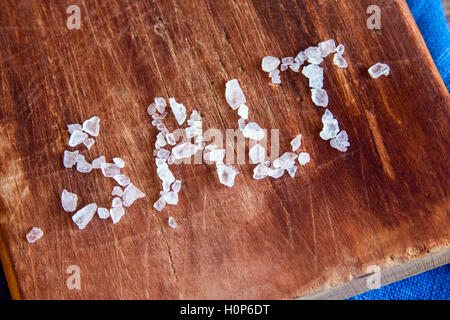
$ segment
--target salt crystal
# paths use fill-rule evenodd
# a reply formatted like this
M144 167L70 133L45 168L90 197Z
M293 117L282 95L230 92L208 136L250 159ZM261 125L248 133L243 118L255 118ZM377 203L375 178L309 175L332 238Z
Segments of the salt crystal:
M277 77L273 77L271 81L273 84L281 84L281 79L278 75Z
M262 59L262 70L266 72L270 72L277 68L280 63L280 61L278 58L270 56L267 56Z
M287 169L286 170L291 177L294 178L298 168L295 166Z
M324 140L328 140L336 137L336 136L339 132L339 127L338 122L336 119L333 119L323 122L323 128L319 135Z
M120 207L122 206L122 202L121 198L117 197L114 197L112 201L112 205L110 206L115 207Z
M318 65L322 63L324 59L321 57L314 58L312 57L308 59L308 62L311 64Z
M171 164L175 163L175 157L171 154L167 160L167 164L169 165L173 165Z
M217 171L220 183L221 183L228 187L233 187L235 183L235 178L236 176L239 172L236 168L229 164L218 163L217 166Z
M177 227L177 223L176 223L174 218L173 217L169 217L168 220L168 224L171 228L175 229Z
M338 53L337 52L334 56L333 61L334 64L341 68L348 68L348 63L344 57Z
M187 116L186 112L186 108L183 104L177 103L175 99L174 98L170 98L169 101L170 106L173 113L176 119L178 124L181 125L183 124Z
M100 167L104 176L107 177L113 177L116 175L120 174L120 169L116 164L112 163L102 163L101 162Z
M303 166L310 162L310 155L308 153L304 152L303 152L299 154L298 158L299 164Z
M141 191L135 186L131 183L125 188L123 196L123 206L128 207L137 199L145 197L145 194Z
M130 178L127 176L123 174L118 174L113 177L120 186L128 186L126 185L130 184Z
M294 59L295 62L300 63L300 65L304 63L308 58L308 57L305 53L304 51L300 51L296 57Z
M215 149L211 151L204 154L204 159L205 161L216 162L223 162L223 158L224 160L226 150L224 149Z
M197 110L193 110L190 116L190 120L193 121L199 121L201 120L201 116L198 112Z
M293 62L294 64L294 58L292 57L286 57L282 59L282 64L291 65Z
M277 179L283 176L285 171L283 168L276 168L271 170L270 170L268 174L271 177L275 179Z
M342 130L337 136L331 140L330 141L330 146L342 152L346 152L350 144L348 141L348 136L345 130Z
M168 144L173 146L174 145L176 144L176 140L174 135L171 133L170 133L166 135L165 138Z
M99 133L99 128L100 118L97 116L95 116L83 122L83 131L84 131L92 136L97 137Z
M302 135L300 134L294 138L290 143L292 147L292 151L294 152L298 150L301 145L301 141Z
M205 151L210 151L216 149L217 149L217 145L215 144L210 144L206 146L205 147Z
M310 64L302 68L302 74L306 77L310 79L313 78L323 78L323 68L319 66L312 64Z
M67 126L68 130L68 131L71 135L75 130L81 131L83 130L81 125L77 123L75 124L70 124Z
M153 207L158 211L162 211L164 208L166 204L166 203L163 197L161 197L155 202Z
M125 163L123 159L119 158L113 158L113 162L120 168L124 168L125 167Z
M114 196L115 195L121 197L123 196L123 190L118 186L114 186L111 194Z
M166 104L166 100L164 98L160 97L156 98L155 97L154 101L157 109L159 113L163 113L165 112Z
M273 162L273 166L276 168L280 168L287 169L294 166L295 164L295 160L296 160L298 156L296 153L286 152L279 158L274 160Z
M101 156L97 158L92 161L92 168L95 169L100 169L102 163L106 163L105 156Z
M327 109L326 109L321 119L322 123L324 123L328 121L331 121L334 117L332 113Z
M238 112L238 114L241 118L246 119L248 119L248 107L244 104L243 104L239 107Z
M278 69L276 69L274 70L269 73L269 77L273 78L274 77L278 77L280 74L280 70Z
M157 174L160 179L160 180L169 182L170 183L171 183L176 180L175 179L167 164L161 164L157 169Z
M304 50L305 55L309 58L320 58L321 56L321 50L317 47L311 46Z
M176 192L177 194L181 189L181 181L179 180L175 180L175 181L172 185L172 191Z
M323 59L321 56L321 49L320 51L319 47L309 47L304 51L306 56L308 57L308 62L312 64L316 65L320 64L323 60Z
M345 46L343 44L339 44L336 48L336 52L341 55L343 55L345 50Z
M282 64L280 68L280 69L283 73L285 71L290 67L288 65Z
M161 132L168 133L168 129L167 128L163 123L160 123L156 125L156 128Z
M326 57L330 54L336 51L336 44L334 40L332 39L329 40L318 43L320 44L318 45L321 53L321 57Z
M167 162L167 159L156 158L155 160L157 168L158 167L162 165Z
M72 212L76 210L78 197L77 196L75 193L71 193L65 189L62 191L61 198L61 203L64 210L64 211L68 212Z
M113 222L113 224L115 224L120 221L120 219L124 216L125 212L124 208L121 206L117 206L119 207L114 207L110 209L110 215Z
M163 191L166 192L170 191L171 187L171 183L173 183L169 180L166 180L162 182Z
M272 169L269 168L270 162L271 161L267 161L261 163L254 168L254 172L253 177L255 180L259 180L263 179L267 177L269 173Z
M238 121L238 129L242 131L243 131L246 125L245 119L240 118Z
M156 114L157 108L156 110L156 105L155 103L151 103L148 107L147 109L147 113L150 115L152 115Z
M324 107L328 106L329 100L328 101L328 96L326 91L322 89L317 89L313 88L311 91L312 95L312 100L315 105Z
M42 237L43 235L43 231L39 228L35 227L34 226L26 236L27 241L28 243L32 243L36 241Z
M92 165L88 163L83 155L79 154L80 155L77 155L76 161L77 165L76 170L81 173L88 173L92 171Z
M170 151L163 148L160 148L157 153L157 158L158 158L166 160L168 159L170 155Z
M165 193L163 197L168 205L177 205L178 203L178 195L177 193L172 191L173 192L169 192Z
M241 105L246 103L246 99L244 94L239 84L237 79L232 79L226 83L226 90L225 94L226 100L232 109L235 110Z
M76 212L72 217L73 222L77 225L79 229L84 229L87 225L92 219L97 209L97 205L95 203L91 203Z
M265 131L255 122L249 122L245 127L243 131L243 133L244 137L258 141L259 141L264 138L265 134Z
M96 141L92 138L89 138L85 140L84 139L83 143L87 148L89 151L90 149L93 145L95 142Z
M383 75L388 76L390 73L390 67L386 64L378 63L370 67L368 71L371 77L375 79Z
M265 161L266 155L266 149L262 146L258 144L254 145L249 151L249 157L251 161L252 164L260 163L264 161Z
M202 134L202 130L196 127L187 127L185 130L187 139L190 139L194 137L198 136Z
M322 89L323 87L323 77L321 78L310 78L309 81L309 86L312 88L318 89Z
M195 154L198 150L198 148L193 144L189 142L185 142L187 143L183 143L179 144L172 149L172 153L175 157L175 159L180 160L178 159L188 158Z
M110 211L108 209L99 207L97 210L97 213L100 219L108 219L106 218L110 217Z
M74 147L78 145L88 138L88 135L84 132L78 130L74 130L69 139L69 146Z
M71 168L76 164L76 160L79 153L78 151L70 152L72 151L64 151L63 164L65 168Z
M301 64L298 62L292 64L288 67L293 71L296 72L300 72L299 71Z

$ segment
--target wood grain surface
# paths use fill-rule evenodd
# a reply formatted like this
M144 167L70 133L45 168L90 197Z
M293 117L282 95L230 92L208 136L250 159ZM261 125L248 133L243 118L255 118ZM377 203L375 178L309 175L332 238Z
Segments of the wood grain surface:
M337 286L364 274L370 264L385 269L449 247L449 96L404 1L376 0L382 11L382 30L373 32L366 27L366 10L373 0L269 1L180 1L81 1L81 30L66 29L67 8L73 1L1 0L0 5L0 173L0 226L2 263L14 299L100 299L293 298ZM152 207L161 188L152 154L156 132L145 109L155 96L175 97L190 110L196 108L204 115L204 128L237 128L237 116L224 101L225 82L237 77L247 97L251 119L268 129L279 129L281 149L288 152L290 140L298 133L303 133L303 150L311 153L312 163L300 169L295 180L288 177L258 181L252 180L253 165L240 165L234 189L220 185L213 165L175 165L174 174L183 180L179 205L157 213ZM109 160L118 156L126 160L124 172L148 195L131 206L118 224L94 218L85 230L78 230L59 202L63 187L80 195L79 208L93 201L102 206L110 205L113 182L96 171L87 175L62 167L62 156L68 141L67 125L96 115L102 119L99 137L90 151L83 151L89 161L103 154ZM319 138L323 109L312 105L307 79L293 72L282 73L282 86L272 86L260 66L263 55L289 56L330 37L345 45L349 69L336 68L329 57L325 62L325 86L330 98L330 109L348 134L352 145L347 153L341 153ZM66 285L68 266L77 264L81 271L81 290L69 290ZM390 64L392 75L374 80L367 75L367 68L380 61ZM35 225L45 232L44 237L32 245L25 242L25 235ZM167 216L174 216L179 226L174 230L167 226Z

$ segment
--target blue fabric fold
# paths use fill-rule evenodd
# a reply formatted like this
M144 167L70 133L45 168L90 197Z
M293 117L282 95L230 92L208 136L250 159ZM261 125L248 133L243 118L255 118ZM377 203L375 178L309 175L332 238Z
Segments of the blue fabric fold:
M407 0L407 3L418 26L434 61L439 71L444 82L448 90L450 87L450 34L449 27L443 8L441 0Z

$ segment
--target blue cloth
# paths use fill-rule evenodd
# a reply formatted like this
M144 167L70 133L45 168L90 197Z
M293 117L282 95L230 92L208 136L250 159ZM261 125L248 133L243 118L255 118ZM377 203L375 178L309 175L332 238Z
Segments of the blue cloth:
M417 24L420 30L433 59L440 73L442 78L448 89L450 88L450 35L448 23L444 12L441 0L407 0L408 5Z

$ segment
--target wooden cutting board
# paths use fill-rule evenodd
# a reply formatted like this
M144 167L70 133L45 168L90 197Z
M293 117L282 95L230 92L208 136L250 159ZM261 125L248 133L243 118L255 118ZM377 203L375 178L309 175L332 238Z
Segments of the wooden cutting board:
M66 9L73 1L4 1L0 5L0 68L1 90L0 214L1 258L14 299L86 299L295 298L334 287L366 274L369 265L378 265L383 271L449 247L449 95L404 1L377 0L381 12L381 31L366 28L370 0L314 1L116 1L81 1L81 30L68 30ZM220 184L213 165L174 165L174 174L183 181L179 204L158 213L152 208L161 188L152 154L156 132L145 109L155 96L174 97L191 111L195 108L203 115L204 128L236 129L238 117L225 101L225 82L237 77L247 98L251 119L267 129L279 129L282 152L289 151L291 139L298 133L303 133L302 151L311 153L312 162L299 169L296 178L252 180L253 165L240 165L234 189ZM69 136L65 126L96 115L101 118L100 134L90 151L79 147L88 159L121 157L127 162L124 171L147 196L135 202L117 225L94 217L85 230L78 230L60 204L60 193L65 188L79 195L79 208L91 202L109 207L113 182L97 171L85 175L63 167L62 158ZM349 69L338 69L329 58L323 63L331 110L349 136L351 145L347 153L341 153L319 138L323 108L313 106L306 77L290 71L281 74L282 86L272 86L266 73L261 71L261 58L266 55L291 56L330 37L345 45ZM390 64L391 76L372 80L366 70L378 61ZM66 284L71 264L80 267L81 290L69 290ZM25 241L25 235L34 225L46 232L43 238L31 245ZM174 230L166 225L169 215L175 218L179 226Z

